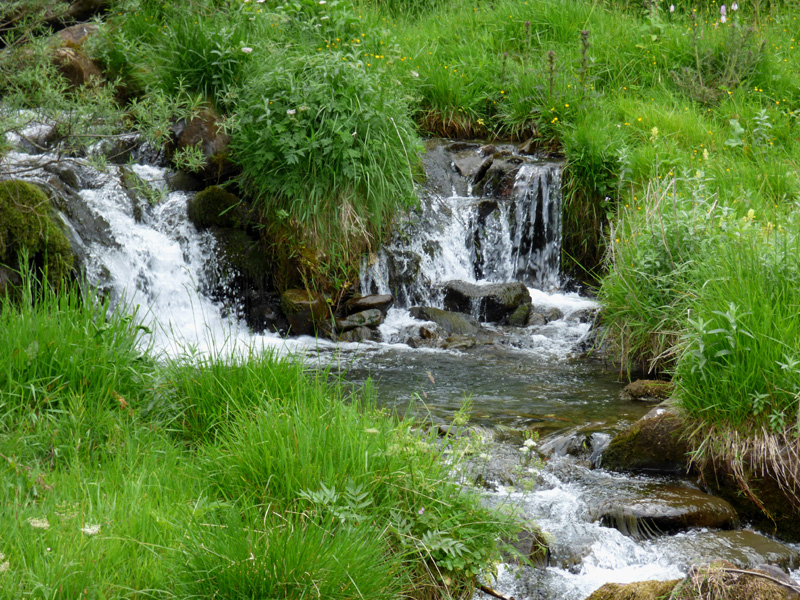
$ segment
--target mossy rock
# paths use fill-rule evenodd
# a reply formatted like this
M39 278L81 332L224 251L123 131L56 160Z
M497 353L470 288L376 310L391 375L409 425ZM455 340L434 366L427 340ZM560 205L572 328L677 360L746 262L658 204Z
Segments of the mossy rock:
M214 226L222 228L240 228L246 226L240 200L237 196L217 186L210 186L197 194L189 200L187 207L189 219L200 229L205 229Z
M321 294L301 289L290 289L283 292L281 296L281 307L290 325L290 333L297 335L313 335L325 333L326 328L330 330L330 313L327 303Z
M588 597L586 600L662 600L669 597L672 591L681 580L680 579L665 581L650 581L636 582L627 584L609 583L605 584Z
M47 274L49 281L56 284L66 278L71 272L74 262L74 255L66 236L51 218L51 205L47 196L41 189L30 183L18 180L0 181L0 264L5 264L13 269L19 267L20 253L26 249L30 259L39 270Z
M673 474L687 472L687 455L689 451L688 445L681 437L683 431L681 418L675 409L668 403L662 403L633 424L630 428L614 437L606 450L602 453L602 466L611 471L651 472Z

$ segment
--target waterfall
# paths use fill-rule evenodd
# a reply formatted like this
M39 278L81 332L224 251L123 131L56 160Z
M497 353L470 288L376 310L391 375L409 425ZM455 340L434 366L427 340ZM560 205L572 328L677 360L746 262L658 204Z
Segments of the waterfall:
M529 287L546 291L558 288L560 280L561 225L561 164L554 162L530 161L518 165L509 194L473 195L469 186L466 195L460 195L453 188L449 196L427 188L423 193L420 208L402 219L397 231L379 253L363 264L361 290L363 294L377 293L394 295L399 306L419 304L441 306L440 285L452 279L476 283L521 281Z

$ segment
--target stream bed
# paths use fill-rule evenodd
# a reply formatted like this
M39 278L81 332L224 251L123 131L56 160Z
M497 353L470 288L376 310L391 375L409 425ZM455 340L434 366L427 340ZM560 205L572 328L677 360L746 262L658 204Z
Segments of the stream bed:
M593 323L598 306L591 298L563 290L560 272L560 165L500 150L487 168L488 156L476 145L431 144L427 160L430 182L419 211L400 226L398 235L363 269L362 294L393 294L396 302L379 328L381 342L337 343L306 337L286 339L274 333L252 334L229 307L221 307L208 293L210 278L218 287L226 282L214 265L215 239L188 222L186 203L192 194L167 187L167 168L141 160L129 168L159 195L155 206L141 204L121 187L122 168L111 164L101 171L84 161L22 151L7 153L0 172L33 180L61 198L56 206L89 278L109 296L139 310L138 315L153 331L153 347L169 356L184 352L221 355L239 352L268 351L304 354L310 365L331 365L347 380L360 385L370 379L380 406L424 416L446 427L466 402L473 427L488 444L481 483L489 503L511 505L547 533L551 563L540 568L500 566L495 589L521 599L581 600L604 583L682 577L690 566L723 557L741 566L780 562L800 582L800 556L795 549L746 530L746 523L724 532L700 527L663 535L639 535L608 518L608 508L665 494L698 496L697 481L613 474L602 469L602 451L613 435L645 414L652 407L623 397L617 372L590 351L595 343ZM435 324L410 316L410 305L442 306L441 283L457 279L477 285L513 280L527 285L532 307L549 318L516 326L482 323L487 342L459 349L416 344L421 332ZM542 463L534 470L519 449L533 436ZM495 189L473 190L474 171L482 169Z

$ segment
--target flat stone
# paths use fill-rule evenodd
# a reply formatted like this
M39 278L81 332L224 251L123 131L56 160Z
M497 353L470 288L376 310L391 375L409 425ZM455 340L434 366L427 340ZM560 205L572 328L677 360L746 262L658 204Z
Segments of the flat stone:
M394 304L394 298L391 294L358 296L352 298L345 303L345 310L347 315L373 309L379 310L385 317L389 308Z
M345 332L358 328L367 327L377 327L383 320L383 313L377 309L369 309L364 311L353 314L345 318L335 320L335 326L338 331Z
M732 529L738 525L738 515L731 505L723 499L706 494L693 488L665 485L645 487L643 497L631 499L611 499L604 507L600 516L601 524L618 529L624 534L635 538L644 539L665 533L670 533L693 528Z
M663 540L659 543L668 545L671 555L677 555L684 558L684 567L709 561L722 560L728 561L738 568L747 569L759 568L764 564L773 565L783 571L793 570L800 567L800 554L794 549L750 530L731 530L727 531L714 531L697 533L690 536L678 536Z

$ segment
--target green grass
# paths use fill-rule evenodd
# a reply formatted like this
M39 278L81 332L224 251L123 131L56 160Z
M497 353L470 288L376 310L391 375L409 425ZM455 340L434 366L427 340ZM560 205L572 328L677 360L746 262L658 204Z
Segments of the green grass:
M0 498L0 563L3 598L100 598L249 597L302 598L318 593L330 598L428 597L437 593L469 594L477 578L499 558L499 538L517 529L514 517L482 507L478 494L462 488L450 477L452 466L432 431L410 418L401 421L375 409L369 389L356 392L323 372L308 372L299 359L266 355L221 359L162 361L150 356L135 317L96 303L91 290L65 286L57 292L26 277L24 292L16 299L0 299Z

